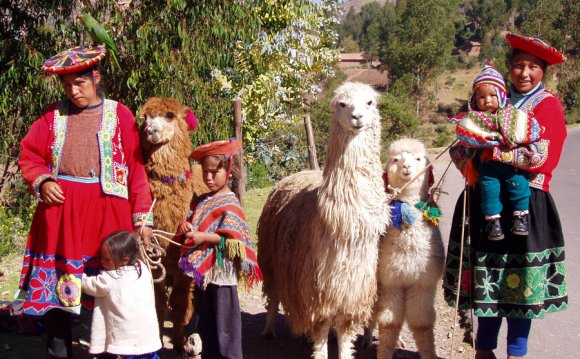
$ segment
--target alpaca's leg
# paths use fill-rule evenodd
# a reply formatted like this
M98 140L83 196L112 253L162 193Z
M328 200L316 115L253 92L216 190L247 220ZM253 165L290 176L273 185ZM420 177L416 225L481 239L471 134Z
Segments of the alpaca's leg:
M313 350L312 359L328 359L328 339L329 333L331 326L331 321L329 320L324 322L319 322L316 326L315 331L312 336L313 346Z
M436 357L434 338L434 326L436 318L436 314L434 304L436 289L435 285L427 285L423 286L417 286L410 288L407 294L407 300L406 304L407 312L407 321L412 332L420 355L422 359L435 359Z
M335 317L338 348L339 359L353 359L353 342L356 335L356 332L353 327L351 318L343 315Z
M392 287L386 287L377 301L377 310L376 317L379 327L379 343L377 349L377 355L378 359L392 359L399 339L399 336L404 320L405 301L403 289L399 287L390 286Z
M267 312L266 323L261 335L267 338L276 338L276 328L277 318L279 306L279 299L272 297L268 297L267 300L267 306L266 304Z
M376 329L377 323L373 312L373 317L368 325L364 327L364 331L362 343L363 348L367 348L371 346L372 344L373 335L373 331Z
M161 339L163 338L164 326L165 315L167 308L167 300L168 300L166 284L166 280L154 284L155 304L158 321L160 337ZM155 269L153 273L154 278L157 278Z
M173 286L169 301L171 309L171 315L173 326L172 342L174 349L178 352L183 352L185 343L184 328L191 320L193 312L193 282L192 278L184 275L174 270L173 277Z

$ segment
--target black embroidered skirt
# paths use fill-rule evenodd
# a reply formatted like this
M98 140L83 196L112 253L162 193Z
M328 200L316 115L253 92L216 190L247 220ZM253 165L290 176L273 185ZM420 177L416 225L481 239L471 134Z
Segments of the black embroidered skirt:
M474 309L475 315L485 317L542 318L545 314L566 309L568 305L566 280L564 240L560 221L555 204L550 193L531 188L530 211L528 219L529 235L523 236L510 234L513 219L511 205L502 197L503 209L501 223L505 238L500 241L489 241L485 230L486 222L481 210L481 201L478 188L468 190L468 204L466 209L469 220L464 232L463 262L460 280L459 272L462 231L463 201L464 191L457 201L451 227L443 286L445 298L449 305L455 306L457 291L459 287L459 309Z

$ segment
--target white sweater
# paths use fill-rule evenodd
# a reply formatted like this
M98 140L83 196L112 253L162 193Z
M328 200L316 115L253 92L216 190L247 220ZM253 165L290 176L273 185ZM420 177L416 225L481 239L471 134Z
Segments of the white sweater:
M161 348L161 344L156 312L152 276L145 264L140 261L141 277L134 266L124 266L117 270L103 271L96 277L82 276L82 289L85 293L95 297L95 308L93 313L89 353L94 354L105 352L120 355L137 355L155 352Z

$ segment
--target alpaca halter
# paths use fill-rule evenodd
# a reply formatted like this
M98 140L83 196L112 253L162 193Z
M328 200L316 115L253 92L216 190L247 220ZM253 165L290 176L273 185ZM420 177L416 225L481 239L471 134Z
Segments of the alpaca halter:
M163 183L170 183L172 184L178 181L179 182L185 182L190 179L191 179L191 174L189 171L185 171L181 173L177 176L161 176L154 170L149 170L148 173L149 178L156 179L160 180Z

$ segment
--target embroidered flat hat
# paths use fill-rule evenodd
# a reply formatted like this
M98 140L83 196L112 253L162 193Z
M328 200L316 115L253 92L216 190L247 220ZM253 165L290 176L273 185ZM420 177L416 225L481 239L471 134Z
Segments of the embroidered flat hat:
M230 139L226 140L221 140L202 145L193 150L190 157L199 162L205 157L212 155L224 155L231 156L237 152L241 149L241 141L234 139Z
M45 60L42 66L42 70L48 73L60 75L78 72L89 68L95 65L105 57L106 51L105 45L92 45L94 46L82 47L76 47L63 51L60 53Z
M492 66L490 62L486 62L486 64L484 68L481 72L475 79L472 85L472 90L475 91L479 87L485 85L489 85L493 86L496 90L498 95L499 104L502 108L505 106L507 97L507 91L505 82L503 76Z
M509 32L506 36L511 48L521 50L537 57L545 61L550 65L553 65L561 63L567 60L565 56L559 51L537 38L520 35Z

